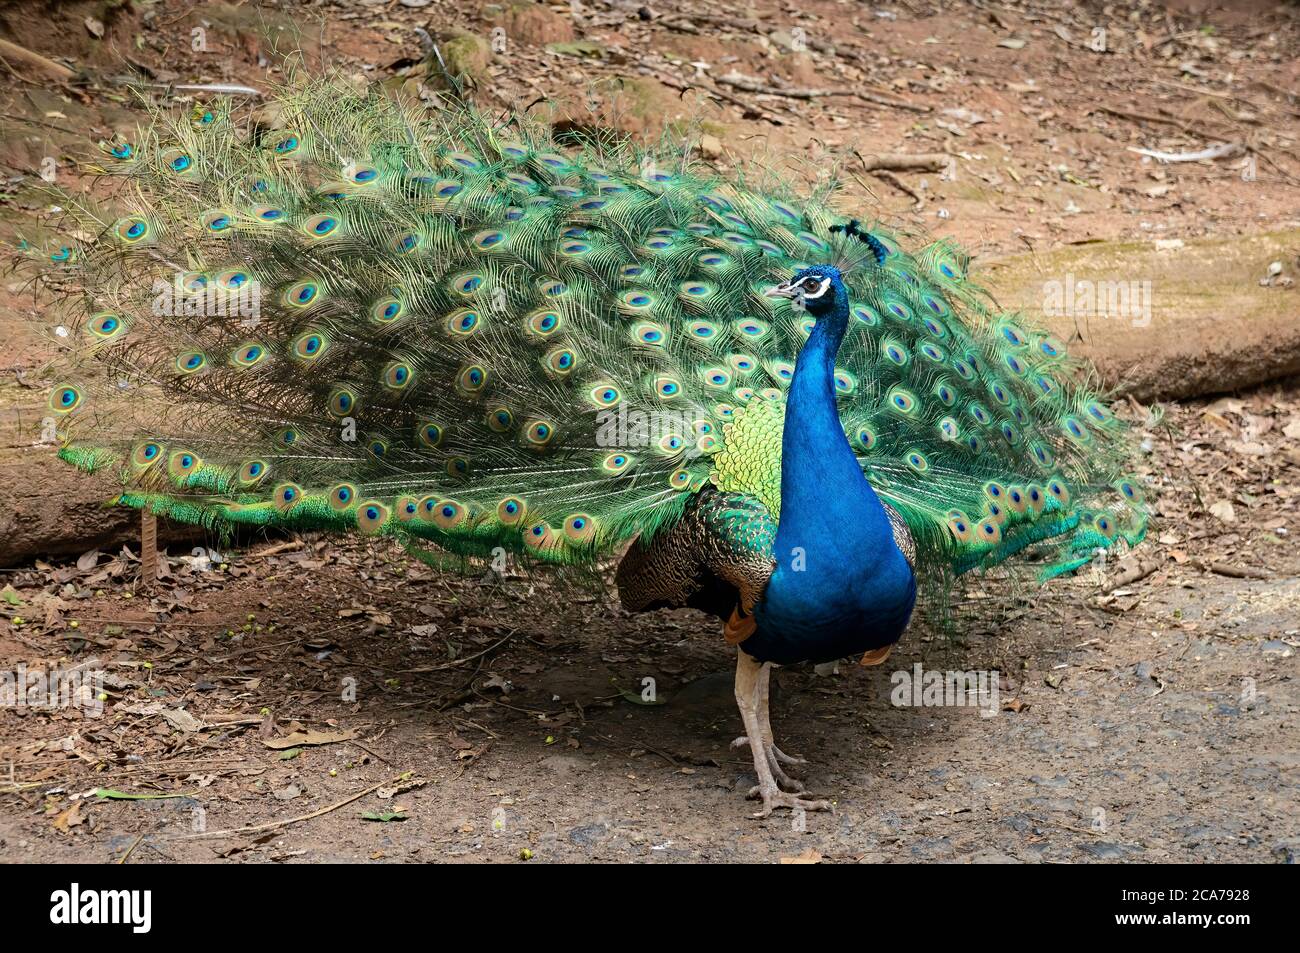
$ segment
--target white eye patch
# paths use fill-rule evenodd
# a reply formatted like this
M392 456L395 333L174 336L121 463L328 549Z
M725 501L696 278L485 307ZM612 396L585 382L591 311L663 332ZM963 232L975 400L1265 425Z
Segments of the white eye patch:
M831 279L826 277L820 278L814 276L810 276L799 283L799 287L803 297L806 299L815 299L821 297L827 290L831 283Z

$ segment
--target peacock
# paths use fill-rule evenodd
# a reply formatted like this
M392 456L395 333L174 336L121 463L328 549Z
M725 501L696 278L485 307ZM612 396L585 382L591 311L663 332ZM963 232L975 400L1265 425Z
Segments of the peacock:
M911 239L879 222L839 214L830 188L801 197L759 165L725 175L700 164L689 144L646 146L514 115L497 117L462 102L427 103L326 77L292 83L255 111L217 100L181 114L160 110L133 136L102 143L92 167L110 186L58 197L60 239L39 254L45 287L59 292L56 377L49 404L64 462L121 477L119 503L210 528L265 527L392 536L426 559L463 567L508 554L524 565L597 566L617 555L616 588L630 612L689 606L716 616L736 653L735 694L765 816L777 808L825 810L786 769L799 761L776 746L767 709L772 666L853 658L879 665L907 627L919 595L941 604L957 576L1020 556L1043 580L1078 569L1117 543L1138 544L1149 512L1138 480L1125 474L1130 434L1059 340L997 306L969 277L969 257L950 241Z

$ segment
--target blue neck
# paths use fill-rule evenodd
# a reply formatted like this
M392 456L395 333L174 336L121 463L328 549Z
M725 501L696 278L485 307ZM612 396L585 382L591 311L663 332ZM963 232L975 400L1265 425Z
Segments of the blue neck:
M788 558L793 547L801 547L808 557L810 570L817 555L817 575L836 575L836 568L856 571L897 549L884 508L867 481L857 458L848 442L838 416L834 377L835 358L848 326L848 300L837 301L832 310L820 317L797 359L794 377L787 397L782 450L781 508L776 542L778 561Z
M893 644L905 629L916 597L916 583L912 569L895 543L887 512L866 479L839 421L834 380L835 358L849 323L847 294L838 286L832 307L816 315L817 323L798 357L785 411L782 450L781 508L773 551L775 565L762 600L755 606L756 630L743 644L746 651L759 660L785 664L802 661L825 662Z

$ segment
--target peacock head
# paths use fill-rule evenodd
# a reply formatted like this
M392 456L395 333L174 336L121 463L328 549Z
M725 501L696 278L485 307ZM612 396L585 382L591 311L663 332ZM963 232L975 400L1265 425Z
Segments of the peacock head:
M847 320L848 297L839 268L828 265L815 265L799 270L791 279L768 290L766 296L776 298L787 298L817 319L833 314L843 314Z

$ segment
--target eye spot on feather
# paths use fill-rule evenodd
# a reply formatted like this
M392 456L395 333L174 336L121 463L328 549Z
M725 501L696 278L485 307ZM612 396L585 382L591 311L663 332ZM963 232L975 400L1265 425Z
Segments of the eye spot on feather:
M951 415L941 419L938 424L943 439L950 441L954 441L960 438L960 429L955 419Z
M1049 494L1063 506L1068 505L1070 498L1070 494L1064 482L1058 479L1051 479L1047 485L1047 490Z
M559 250L561 254L570 257L579 257L589 252L592 246L587 241L574 240L570 240L561 243Z
M704 384L708 387L720 389L724 389L730 386L731 382L731 376L726 369L719 367L705 367L700 370L700 374Z
M1049 337L1039 341L1039 350L1045 356L1052 359L1062 356L1065 352L1064 346L1054 338Z
M585 544L593 539L597 528L595 519L584 513L578 513L568 517L564 524L564 531L565 537L571 544Z
M381 459L388 455L389 449L389 445L387 441L381 438L372 438L367 441L366 449L369 454L376 459Z
M686 441L678 434L669 433L661 437L657 443L657 448L661 455L672 458L676 456L686 447Z
M486 282L486 276L480 273L467 273L454 277L451 281L451 286L456 293L466 296L474 294Z
M350 388L338 387L330 393L328 401L329 410L333 416L340 418L348 416L354 413L358 403L356 395Z
M933 392L942 404L948 407L954 406L956 399L956 392L946 382L940 381L935 387Z
M251 211L251 216L260 221L272 223L285 220L285 212L281 209L273 206L265 205L255 205Z
M441 444L446 431L442 425L432 422L425 422L418 427L417 434L419 441L428 448L436 448Z
M698 264L706 268L717 270L722 269L731 264L733 260L730 256L716 252L706 252L697 256L696 260Z
M621 392L614 384L606 382L600 382L591 387L587 393L593 404L600 408L609 408L617 405L621 399Z
M370 501L361 504L358 508L356 515L358 529L364 533L376 533L380 531L389 518L388 508L378 501Z
M187 450L177 450L169 457L169 472L174 479L182 480L196 472L201 465L198 456Z
M553 421L547 420L533 420L525 427L524 436L528 444L535 448L544 448L550 445L555 437L556 427Z
M512 428L514 421L514 416L508 408L503 406L498 406L489 410L486 416L486 423L493 432L500 433L508 432Z
M482 391L487 384L488 374L486 368L479 364L473 364L463 369L458 376L457 382L460 389L464 392L470 394L476 394Z
M703 342L709 342L715 340L719 334L717 326L710 322L701 320L689 322L688 329L688 334L694 339Z
M854 437L861 449L868 451L872 450L876 445L877 439L875 432L869 426L863 425L859 425L855 432Z
M926 472L929 468L928 460L923 454L916 450L912 450L906 455L905 459L908 466L915 472L919 474Z
M1010 445L1016 445L1020 440L1020 432L1010 423L1005 421L1000 424L999 430L1004 440Z
M563 379L569 376L579 364L579 358L577 352L570 348L564 347L558 347L552 349L545 354L542 361L544 368L555 377Z
M851 307L851 312L855 320L868 327L875 327L879 325L880 321L878 315L871 309L863 305L855 305Z
M329 237L338 231L340 224L337 218L328 214L320 214L309 217L303 222L302 230L309 238L318 239Z
M285 131L269 140L269 145L276 154L284 156L290 155L298 151L301 146L301 140L297 133L290 131Z
M354 168L349 176L351 183L361 186L369 186L378 180L379 176L379 172L374 166L368 165L362 165Z
M838 396L846 396L851 394L856 390L857 384L856 378L848 371L841 369L836 369L834 373L834 387Z
M1001 527L998 523L991 520L985 520L979 526L977 531L978 537L982 542L989 544L996 544L1002 539Z
M1069 438L1077 443L1084 444L1090 442L1090 436L1079 421L1070 415L1062 419L1061 425L1062 429Z
M298 434L296 430L292 428L284 428L276 433L274 440L275 445L281 449L286 449L290 448L296 444L298 440Z
M644 310L650 308L655 302L654 296L647 292L639 290L632 290L622 294L621 301L626 308L633 310Z
M82 392L76 387L70 384L65 384L54 389L49 400L49 407L57 413L69 413L81 405L83 398Z
M632 465L633 459L630 455L620 452L616 452L606 456L601 460L600 469L607 474L612 475L617 475L623 473Z
M651 322L638 322L631 330L632 339L636 343L644 346L661 347L666 341L666 333L664 327Z
M1112 418L1110 411L1101 404L1095 401L1086 404L1084 408L1085 412L1095 421L1100 424L1108 423Z
M985 447L985 441L977 434L971 434L967 437L966 444L971 452L978 455L984 451Z
M513 526L519 523L525 516L526 508L524 501L517 497L507 497L499 502L496 508L497 519L506 526Z
M290 286L284 293L282 298L286 305L297 308L305 308L311 305L318 297L319 289L315 282L309 281L300 281Z
M268 475L269 468L266 462L261 460L251 460L242 464L238 476L238 481L243 485L248 486L258 483Z
M961 543L968 543L974 538L975 530L966 514L960 510L952 510L948 512L947 526L954 539Z
M973 403L968 407L968 412L975 421L982 425L986 425L990 423L991 418L986 409L981 405L977 403Z
M525 328L529 333L542 338L548 337L560 329L564 321L558 312L550 310L542 310L533 313L526 319Z
M471 243L481 251L488 251L502 246L506 243L507 236L505 232L498 230L491 229L478 232L471 240Z
M1018 376L1025 374L1026 368L1022 361L1014 355L1009 354L1004 357L1004 362L1008 369L1014 374Z
M900 387L894 387L887 395L887 406L892 410L905 416L910 417L917 413L918 403L914 395L909 391Z
M393 362L386 367L382 380L384 386L390 390L399 391L404 390L409 384L413 375L410 365L403 362Z
M691 474L688 470L683 468L675 471L668 478L669 485L674 489L680 491L684 491L690 488L692 479Z
M327 340L319 331L309 331L296 338L292 346L294 355L303 360L314 360L320 357L325 351L327 347Z
M332 509L339 511L349 509L355 501L356 493L355 486L348 484L340 484L332 489L329 494L329 502Z
M1098 533L1109 539L1114 538L1116 530L1114 523L1108 515L1104 514L1099 514L1094 519L1093 524Z
M259 363L266 355L265 349L260 344L254 343L248 343L237 348L231 359L236 366L242 368L249 368Z
M663 400L671 400L680 396L682 392L681 382L674 377L665 375L654 378L651 387L656 396Z
M155 442L147 442L136 447L132 454L132 465L137 469L142 470L153 466L163 456L163 447Z
M953 360L953 368L961 378L968 381L973 380L975 376L975 372L967 362L958 358Z
M768 335L769 327L766 323L755 319L739 319L733 325L737 332L744 337L754 341L762 340Z
M411 253L418 249L420 242L420 238L415 232L405 232L396 237L392 242L390 246L395 253L403 255Z
M139 216L132 216L120 220L115 227L115 234L124 244L139 244L152 236L152 226L146 218ZM55 260L65 260L70 254L63 259Z
M101 313L90 318L86 324L87 331L95 338L106 341L114 339L126 330L126 324L119 315L111 313Z
M467 518L467 508L457 501L450 499L443 499L436 502L430 511L431 518L438 527L444 530L452 530L461 526Z
M410 522L419 516L419 502L412 497L400 497L396 502L396 514L399 521L406 522Z
M285 483L277 486L273 492L273 502L279 510L286 511L297 505L302 500L302 491L300 487L291 483Z
M884 345L883 350L885 356L889 361L897 366L905 366L908 362L909 358L907 352L900 344L889 342Z
M181 149L171 149L163 153L162 158L163 164L168 171L177 174L182 174L191 170L194 164L192 157Z
M561 281L554 279L547 279L539 284L539 290L545 297L554 298L564 296L568 291L568 285Z
M936 364L944 364L946 360L946 354L942 349L932 344L926 343L921 345L920 350L921 354L927 359Z
M448 333L456 337L467 337L477 332L482 324L482 318L478 311L470 309L463 309L450 314L445 325Z

